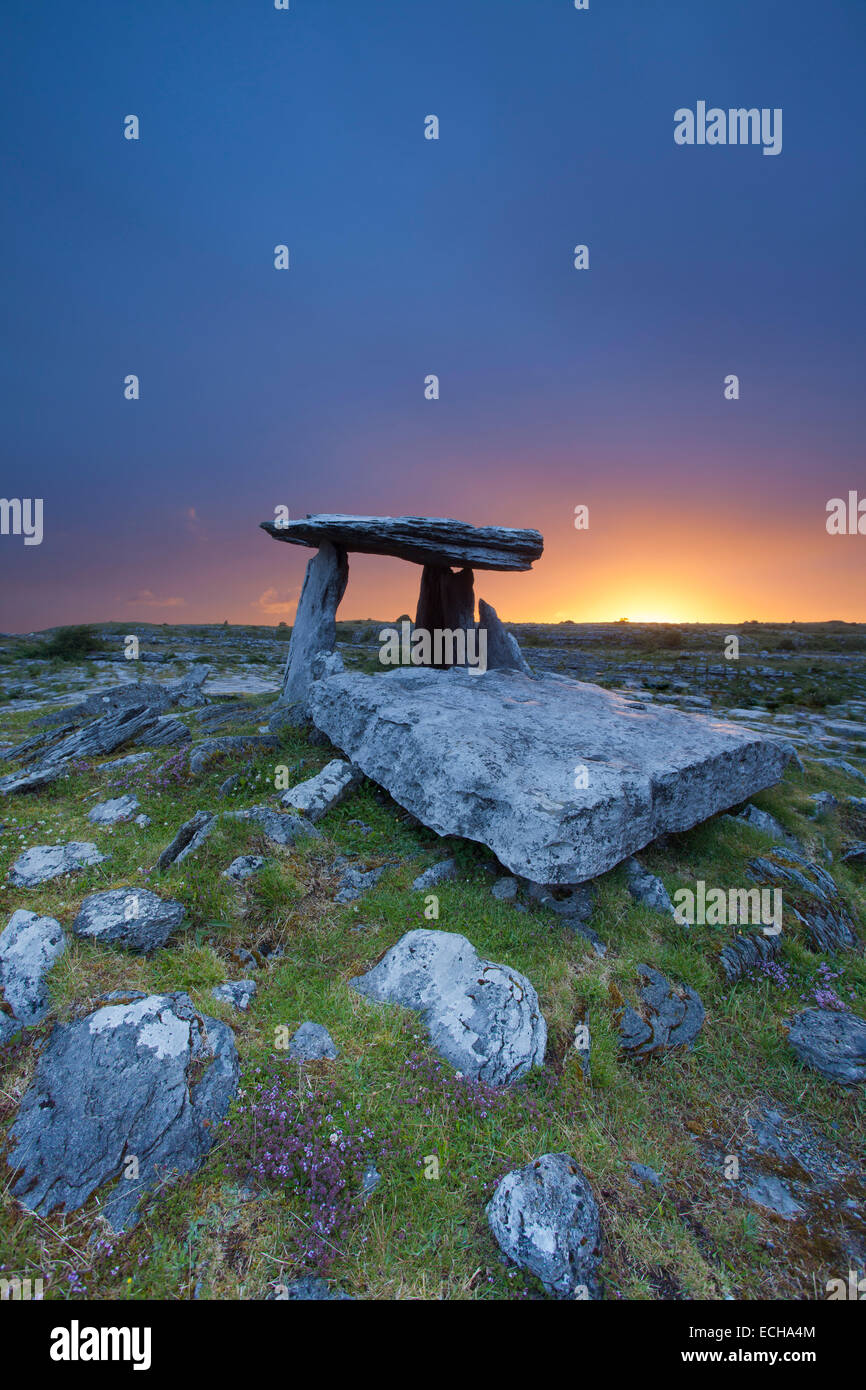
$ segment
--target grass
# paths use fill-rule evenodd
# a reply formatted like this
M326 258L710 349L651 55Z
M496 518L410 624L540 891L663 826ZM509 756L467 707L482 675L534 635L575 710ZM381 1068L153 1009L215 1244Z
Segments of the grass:
M621 867L599 880L592 923L609 947L603 958L555 916L533 905L526 912L491 898L489 885L501 870L487 850L466 842L445 842L414 824L388 797L366 782L322 823L323 836L291 850L273 849L249 823L223 822L193 857L161 874L153 869L158 853L196 809L276 803L275 766L289 766L294 780L314 774L334 752L288 730L277 754L215 766L192 782L175 755L159 752L147 765L114 771L90 765L39 794L4 803L3 870L26 845L92 839L108 857L102 864L31 890L1 889L5 915L24 905L70 924L85 894L136 883L185 903L188 924L165 949L146 959L73 938L51 975L52 1017L29 1037L0 1052L0 1136L8 1129L52 1023L86 1014L109 989L187 990L196 1006L233 1027L247 1085L275 1059L297 1083L301 1072L276 1046L280 1033L310 1018L328 1027L340 1050L339 1060L306 1068L306 1082L317 1093L334 1084L375 1135L381 1181L331 1255L327 1276L356 1298L523 1299L540 1295L534 1280L505 1266L485 1224L484 1207L500 1175L545 1151L568 1150L591 1179L605 1232L601 1278L608 1299L804 1298L842 1272L843 1253L830 1219L820 1236L800 1223L780 1222L749 1203L706 1156L712 1143L735 1145L749 1110L767 1103L798 1114L855 1161L866 1131L862 1099L801 1068L786 1042L783 1021L801 1007L822 958L838 971L848 1007L866 1014L866 972L861 954L821 958L806 950L798 923L786 918L782 952L790 988L763 978L727 985L716 964L723 929L684 927L631 901ZM154 1194L136 1227L118 1238L107 1231L94 1200L82 1211L43 1219L21 1211L0 1168L0 1267L45 1280L45 1297L118 1299L257 1298L303 1272L297 1253L305 1219L305 1201L272 1182L248 1190L226 1130L198 1173ZM475 1104L437 1059L416 1014L369 1002L347 987L408 930L425 925L465 934L482 956L513 965L535 984L549 1028L547 1065L493 1105ZM636 1065L619 1051L617 1017L624 1000L634 1000L643 961L698 989L708 1014L695 1048ZM819 859L829 849L838 886L862 924L866 921L864 871L839 863L839 850L852 829L840 810L810 821L811 790L863 793L862 783L809 763L754 801L777 817ZM701 879L719 886L746 884L745 861L772 842L749 826L718 818L647 849L640 858L672 891ZM388 867L378 885L355 904L334 905L338 853ZM86 818L94 801L134 790L152 825L94 828ZM411 891L412 878L446 852L457 855L459 880L437 888L439 919L424 918L425 896ZM245 950L257 960L258 993L246 1015L211 999L212 985L248 974L238 955ZM241 886L221 872L241 852L267 855L267 867ZM587 1079L572 1038L579 1021L588 1021L593 1042ZM662 1190L634 1184L630 1163L647 1163L665 1178ZM262 700L252 699L246 715L217 733L255 732ZM241 770L239 785L222 803L216 791L228 772ZM2 735L21 733L27 718L6 712ZM432 1157L439 1177L424 1176Z

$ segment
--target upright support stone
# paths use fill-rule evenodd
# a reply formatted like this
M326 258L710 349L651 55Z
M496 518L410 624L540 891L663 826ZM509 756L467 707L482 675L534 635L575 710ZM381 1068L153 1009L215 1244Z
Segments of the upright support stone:
M479 615L478 627L486 629L487 634L486 655L486 669L514 669L531 676L531 671L523 656L516 638L505 628L492 605L487 604L483 599L479 599L478 605Z
M313 663L318 653L333 653L336 642L335 615L348 581L348 559L346 550L324 540L318 551L308 563L290 642L282 690L277 703L278 707L305 703L309 686L313 676Z
M456 573L446 566L427 565L423 566L415 626L429 632L462 629L468 632L475 624L474 574L471 568L466 567Z

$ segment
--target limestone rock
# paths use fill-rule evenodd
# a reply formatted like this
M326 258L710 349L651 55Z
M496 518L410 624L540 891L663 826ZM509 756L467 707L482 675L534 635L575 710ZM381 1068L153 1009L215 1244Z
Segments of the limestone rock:
M194 775L200 774L214 761L233 754L246 754L253 756L261 752L276 750L279 746L279 740L274 734L264 735L227 736L205 739L194 747L190 754L189 765L190 772Z
M528 676L532 674L515 637L502 624L494 608L483 600L479 599L478 607L479 613L478 627L486 629L487 637L486 663L488 669L515 669Z
M131 820L140 809L140 805L136 796L132 794L125 795L98 803L88 812L88 819L91 823L99 825L111 825L121 822Z
M335 903L344 904L354 901L377 883L385 870L385 865L366 871L361 867L348 866L344 870L339 882L337 892L334 899Z
M448 858L432 865L417 877L412 884L412 889L418 891L425 891L442 883L457 880L457 868L456 861L452 858Z
M287 846L293 845L306 838L319 838L321 833L309 820L298 814L281 813L263 805L257 805L243 810L223 812L225 819L236 819L251 822L262 832L267 840L276 845Z
M353 788L363 779L363 775L349 763L339 759L333 759L317 775L302 782L285 792L281 798L281 803L308 817L314 823L340 803Z
M89 842L71 842L64 844L34 846L22 853L15 861L10 872L9 881L16 886L34 887L46 881L104 861L107 857L100 853L95 845Z
M332 653L336 644L335 615L348 581L348 562L345 549L324 539L318 552L308 563L289 646L285 675L277 706L299 704L303 709L311 681L313 661L320 653ZM280 530L276 538L283 538Z
M598 876L666 831L683 831L780 779L789 753L776 742L721 721L668 708L628 709L623 698L596 686L499 670L476 675L456 666L446 671L404 667L378 675L346 674L314 683L309 696L313 722L369 777L385 788L400 804L441 836L456 835L486 844L509 870L541 884L573 884ZM588 772L588 787L575 789L575 756L565 750L575 748Z
M501 1179L487 1208L487 1217L496 1242L505 1255L523 1269L536 1276L550 1293L559 1298L592 1297L596 1288L601 1241L601 1229L597 1204L587 1179L570 1154L546 1154Z
M535 989L526 977L509 967L481 959L467 938L450 932L420 929L408 932L371 971L349 982L359 993L379 1002L396 1003L421 1013L435 1048L457 1071L493 1086L504 1086L518 1080L533 1067L543 1065L547 1031Z
M212 997L241 1011L248 1011L252 999L256 994L258 987L257 982L251 978L242 980L226 982L220 985L214 986L211 991Z
M135 1223L139 1199L168 1174L194 1172L212 1145L238 1082L238 1057L230 1027L199 1015L185 993L133 997L134 1001L108 1005L75 1022L56 1026L39 1058L33 1082L27 1090L10 1133L15 1146L10 1156L10 1167L21 1172L12 1190L25 1207L47 1217L56 1206L68 1212L80 1208L99 1188L119 1176L120 1180L103 1198L101 1211L115 1231ZM125 1177L128 1156L138 1158L138 1177ZM194 1082L192 1064L208 1064Z
M758 883L779 886L783 891L785 909L793 912L806 929L808 945L815 951L833 951L856 948L859 942L853 918L832 877L822 866L812 863L799 850L777 845L765 855L750 860L748 866L750 874Z
M326 1059L333 1060L339 1056L339 1052L329 1032L324 1026L311 1021L306 1021L300 1025L289 1042L288 1053L293 1060L303 1062Z
M475 527L450 518L416 517L370 517L335 514L308 514L306 518L281 524L272 522L261 523L263 528L276 540L322 549L328 543L345 551L389 555L423 565L446 567L468 566L474 569L527 570L543 552L543 538L537 530L496 527Z
M181 826L173 840L158 856L156 867L162 871L173 863L181 862L192 853L196 851L217 825L214 814L200 809L192 818Z
M48 1011L47 977L54 963L63 953L66 947L64 932L59 922L31 911L20 909L14 911L0 936L0 999L11 1011L11 1017L19 1024L30 1027L42 1021Z
M242 882L256 873L266 862L264 856L250 855L236 857L224 872L224 876L232 879L236 882Z
M703 1023L705 1011L699 996L691 987L684 985L672 985L661 973L646 965L638 965L638 971L647 983L641 991L642 1013L629 1006L625 1008L621 1021L620 1044L623 1049L635 1056L645 1056L664 1049L671 1049L681 1046L691 1047Z
M163 946L171 934L182 925L187 911L181 902L162 898L149 890L136 887L124 887L96 893L85 898L73 923L72 930L78 937L123 947L137 953L149 953Z
M788 1040L802 1062L828 1078L846 1086L866 1082L866 1020L848 1011L812 1008L802 1011L796 1015L789 1029Z
M660 879L648 872L638 860L632 857L626 861L627 884L630 895L636 902L653 910L675 917L675 910L668 893Z

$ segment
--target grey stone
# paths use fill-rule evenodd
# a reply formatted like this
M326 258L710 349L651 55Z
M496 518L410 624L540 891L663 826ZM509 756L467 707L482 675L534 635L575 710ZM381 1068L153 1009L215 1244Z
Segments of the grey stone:
M866 773L846 760L838 758L823 758L814 760L822 765L841 772L850 777L866 782Z
M595 686L500 670L477 675L455 666L447 671L401 668L377 675L348 674L313 683L309 697L313 722L370 778L388 790L397 802L440 835L457 835L487 844L508 869L540 884L575 884L601 874L666 831L683 831L779 779L789 755L777 742L714 719L670 709L626 710L622 698ZM580 760L589 769L588 788L575 790L574 763L562 750L580 748Z
M78 937L120 946L138 953L149 953L162 947L170 935L180 927L186 915L186 909L180 902L162 898L149 890L136 887L123 887L93 894L85 898L73 923L72 930Z
M862 864L866 863L866 842L853 842L845 847L841 856L842 862Z
M276 707L297 705L304 709L308 691L313 678L312 664L319 653L332 653L336 644L335 615L348 581L348 563L346 550L323 539L320 549L308 564L291 636L283 684Z
M110 1004L79 1020L55 1027L38 1060L35 1076L24 1097L10 1134L15 1146L10 1158L11 1168L20 1172L12 1190L25 1207L47 1217L57 1206L68 1212L79 1209L102 1185L121 1178L102 1198L101 1213L116 1232L136 1222L141 1197L170 1174L194 1172L212 1145L238 1083L238 1056L230 1027L198 1014L185 993L139 997L132 1003ZM138 1177L124 1177L126 1161L131 1155L138 1159ZM209 1064L194 1081L191 1064Z
M596 1289L601 1240L601 1230L598 1208L591 1187L574 1159L566 1153L546 1154L501 1179L486 1210L492 1234L503 1253L518 1266L538 1278L549 1292L558 1298L592 1297Z
M240 780L240 773L233 773L223 781L218 789L217 795L221 798L228 796L236 787Z
M282 846L294 845L307 838L319 838L321 833L309 820L297 814L281 813L263 805L258 805L236 811L228 811L223 813L225 819L236 819L252 823L261 831L269 842Z
M375 885L385 871L385 865L366 871L362 869L349 866L342 873L334 899L335 903L344 904L354 901Z
M338 1289L332 1289L322 1277L309 1275L302 1278L288 1285L282 1284L277 1286L273 1293L267 1297L277 1301L352 1301L351 1296Z
M457 868L456 861L452 858L448 858L432 865L418 876L412 883L412 890L425 891L442 883L457 880Z
M644 1017L630 1006L626 1006L621 1020L620 1044L623 1049L635 1056L645 1056L658 1051L684 1046L691 1047L703 1023L705 1011L698 994L689 986L671 984L660 972L646 965L638 965L638 972L646 982L640 993Z
M250 855L244 855L234 859L223 875L237 882L242 882L256 873L266 862L264 856Z
M173 840L159 855L156 866L159 870L164 870L172 864L181 862L192 853L196 851L215 828L216 820L214 814L199 809L193 817L182 825Z
M209 738L196 745L190 753L189 768L192 775L198 775L218 759L234 754L248 754L254 756L259 752L276 750L279 746L279 740L274 734L262 735L250 735L228 736Z
M513 901L517 898L518 888L518 882L513 876L503 876L496 879L491 889L491 893L493 897L500 901Z
M420 1012L435 1048L457 1071L493 1086L504 1086L522 1078L532 1067L543 1065L547 1030L535 989L527 978L510 967L481 959L467 938L450 932L420 929L407 932L371 971L349 982L361 994L376 1001L395 1003Z
M790 1219L803 1214L805 1210L796 1200L790 1191L781 1180L774 1176L765 1174L760 1174L747 1180L745 1184L745 1191L751 1201L779 1216Z
M228 1004L241 1011L248 1011L252 999L258 990L257 981L250 979L226 982L213 987L211 991L212 997Z
M805 1010L796 1015L789 1029L788 1040L803 1064L816 1070L826 1077L846 1086L866 1082L866 1021L847 1010L812 1009Z
M797 849L777 846L765 855L748 861L749 873L757 882L781 887L785 896L785 905L805 927L808 943L813 950L830 951L856 948L859 943L853 918L832 877L823 867L811 862Z
M49 1009L47 978L52 966L65 950L66 942L62 927L56 920L24 909L14 911L0 936L0 998L8 1007L14 1020L28 1027L38 1024L46 1015Z
M796 845L796 840L779 822L774 816L749 803L736 819L741 820L777 841Z
M289 1056L294 1060L302 1062L326 1059L333 1060L339 1056L339 1052L329 1032L324 1026L311 1021L306 1021L300 1025L289 1042L288 1049Z
M324 548L328 543L345 551L395 556L418 564L444 567L469 566L475 569L526 570L542 555L543 538L537 530L496 527L475 527L450 518L418 517L371 517L334 514L308 514L305 519L283 523L265 522L260 525L275 539L293 544Z
M99 825L111 825L132 819L141 806L134 794L126 794L119 797L106 800L95 805L88 814L88 819L91 823Z
M311 821L316 822L332 809L342 802L349 792L363 780L363 775L349 763L339 759L333 759L317 775L302 782L285 792L281 798L281 803L308 817Z
M641 1163L633 1162L630 1166L633 1181L638 1185L642 1185L648 1183L655 1187L659 1187L663 1186L663 1181L659 1174L652 1168Z
M136 740L155 729L159 718L157 711L147 706L131 705L104 716L61 739L43 751L39 766L52 766L104 755Z
M15 861L10 872L9 881L16 886L34 887L46 881L104 861L107 857L100 853L95 845L89 842L70 842L66 844L34 846L22 853Z
M188 726L178 719L168 716L161 716L153 727L148 729L136 738L135 742L144 744L151 748L176 747L191 741L192 735Z
M738 934L719 954L719 962L729 982L733 983L743 976L748 974L760 964L774 960L779 956L781 945L781 934L769 935L760 931Z
M532 674L515 637L502 624L494 608L483 600L479 599L478 607L479 613L478 627L487 630L486 669L515 669L528 676Z
M146 829L151 823L151 819L148 815L141 813L134 818L134 822L140 829Z
M633 857L626 861L627 886L631 897L640 904L653 910L675 917L675 910L668 893L660 879L649 872Z
M39 768L27 772L10 774L0 778L0 793L8 795L25 792L39 791L57 780L66 774L66 770L62 767L53 767Z
M814 803L814 810L812 814L813 819L829 811L838 805L838 800L832 793L826 792L820 792L812 795L811 799Z

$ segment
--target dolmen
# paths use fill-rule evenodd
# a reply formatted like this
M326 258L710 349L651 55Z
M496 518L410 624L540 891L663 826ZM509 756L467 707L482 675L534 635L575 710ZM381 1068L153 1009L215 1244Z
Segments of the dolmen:
M600 687L553 674L532 675L514 637L482 599L475 617L474 569L528 570L544 550L539 531L473 526L446 518L325 516L262 525L277 540L318 549L309 562L290 644L284 683L271 727L289 710L300 709L352 763L420 821L442 836L459 836L485 844L511 872L544 885L576 884L604 873L664 833L683 831L777 783L793 750L785 742L715 718L628 698ZM336 611L347 585L349 550L401 558L422 566L418 605L412 633L412 656L375 674L344 671L336 646ZM458 629L485 639L485 665L438 657L436 643L416 644L416 636Z

